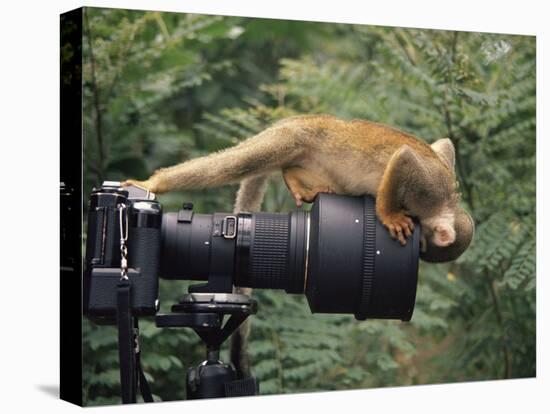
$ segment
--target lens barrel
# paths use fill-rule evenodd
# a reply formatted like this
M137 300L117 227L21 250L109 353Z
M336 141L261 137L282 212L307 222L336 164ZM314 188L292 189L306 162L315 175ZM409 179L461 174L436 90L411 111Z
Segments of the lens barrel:
M376 318L410 320L415 302L418 266L420 230L418 224L404 247L390 236L388 230L376 219L374 199L369 196L359 197L319 194L310 212L300 211L285 213L194 214L190 203L178 213L163 214L161 258L161 277L169 279L211 280L212 274L227 278L236 286L256 288L283 289L289 293L305 293L312 313L339 313L354 314L357 319Z
M344 197L331 194L321 194L313 205L310 221L311 225L306 286L305 293L312 312L327 313L351 313L361 320L368 318L410 320L415 302L418 266L420 230L418 224L404 247L392 238L387 230L378 220L375 213L375 205L373 197Z
M195 214L188 208L176 213L163 214L162 235L161 277L169 279L207 280L215 268L233 278L232 282L235 286L259 288L284 289L290 293L303 293L306 233L306 212L280 213L241 213L236 216L222 213L208 214Z

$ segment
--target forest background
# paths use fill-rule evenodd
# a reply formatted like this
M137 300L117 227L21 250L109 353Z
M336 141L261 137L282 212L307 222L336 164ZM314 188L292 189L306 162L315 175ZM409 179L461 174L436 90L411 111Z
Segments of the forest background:
M85 147L84 184L85 194L105 179L146 178L156 169L222 149L259 132L277 120L295 114L328 113L348 119L361 118L389 124L430 141L449 136L456 146L458 175L464 207L472 213L477 225L473 246L456 262L438 265L421 263L416 308L411 322L383 321L358 322L350 315L311 315L304 297L267 290L253 292L261 307L252 322L251 352L254 374L261 380L261 394L283 393L527 377L535 376L535 146L535 37L522 36L186 14L86 8L84 15L83 65L84 141ZM205 357L198 337L190 330L161 330L145 319L141 324L143 363L157 400L185 399L184 370ZM84 321L84 403L91 405L119 403L119 379L115 329ZM175 211L187 200L200 212L231 211L236 186L180 192L160 196L164 211ZM295 207L280 177L273 176L263 207L264 211L290 211ZM161 306L164 311L187 289L188 282L161 281Z

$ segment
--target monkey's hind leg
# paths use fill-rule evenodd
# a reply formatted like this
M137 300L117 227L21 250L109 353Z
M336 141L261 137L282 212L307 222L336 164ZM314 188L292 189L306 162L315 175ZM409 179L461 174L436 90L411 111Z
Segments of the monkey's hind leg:
M301 207L303 202L311 203L319 193L332 193L333 191L328 184L328 180L321 176L315 173L300 167L291 167L283 170L283 178L296 203L297 207Z
M376 211L378 216L381 221L388 229L393 239L397 238L402 245L406 245L406 238L409 237L414 229L414 224L411 218L406 215L404 201L408 185L410 185L410 174L413 174L417 169L418 160L416 155L410 147L404 145L392 155L384 172L381 182L377 191Z

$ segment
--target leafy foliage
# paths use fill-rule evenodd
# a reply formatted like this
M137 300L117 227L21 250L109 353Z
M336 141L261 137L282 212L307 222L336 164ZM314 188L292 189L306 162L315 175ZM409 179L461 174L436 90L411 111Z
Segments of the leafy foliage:
M431 142L445 135L453 140L457 153L457 175L462 191L462 203L477 222L474 244L457 262L446 264L422 264L415 311L411 322L379 321L359 322L346 315L311 315L304 297L273 291L254 291L261 309L252 322L251 355L263 394L535 376L535 43L533 37L299 22L115 10L87 9L84 32L85 182L88 189L103 178L147 177L154 169L230 146L284 117L300 113L330 113L347 118L364 118L393 125ZM184 398L184 368L199 362L203 352L195 335L184 330L159 330L149 321L142 321L142 345L145 369L152 379L157 400ZM84 322L85 399L89 404L118 403L118 377L114 330ZM165 210L177 209L183 200L193 200L198 211L231 211L235 186L212 190L197 190L161 196ZM294 205L279 177L273 177L263 207L267 211L290 211ZM187 287L185 282L161 281L161 300L166 308Z

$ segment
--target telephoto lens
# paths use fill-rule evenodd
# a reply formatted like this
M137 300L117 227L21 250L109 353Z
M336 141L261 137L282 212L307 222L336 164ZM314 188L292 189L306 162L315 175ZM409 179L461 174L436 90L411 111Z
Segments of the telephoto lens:
M418 223L404 246L390 236L389 232L378 220L375 213L375 201L371 196L357 197L328 194L319 194L310 211L296 211L289 213L194 214L191 204L184 204L184 208L177 213L165 213L162 218L161 277L169 279L214 280L216 278L230 278L233 285L241 287L283 289L289 293L305 293L312 313L352 313L358 320L369 318L410 320L415 302L418 269L420 229Z

